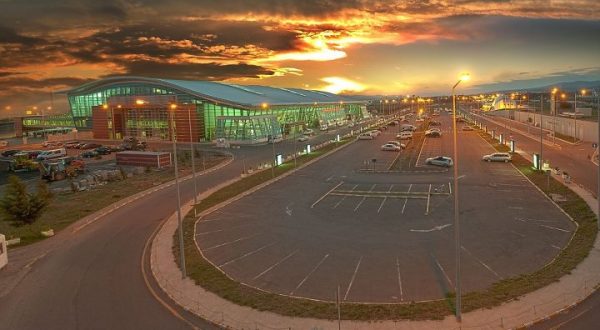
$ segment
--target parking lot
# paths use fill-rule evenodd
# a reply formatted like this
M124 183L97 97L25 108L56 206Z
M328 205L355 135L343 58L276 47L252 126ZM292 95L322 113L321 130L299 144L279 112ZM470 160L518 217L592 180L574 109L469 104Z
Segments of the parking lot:
M455 285L453 195L452 178L447 172L433 173L365 173L356 171L363 160L394 153L380 151L379 146L389 138L382 135L374 140L357 142L325 159L263 189L201 218L196 227L196 238L202 254L217 267L236 280L261 289L281 294L332 301L339 285L342 300L356 302L408 302L443 298ZM569 240L574 229L569 219L522 176L511 164L481 162L481 155L493 150L474 132L465 132L458 150L462 154L460 215L462 236L461 247L464 291L483 290L499 280L538 269L554 258ZM443 143L442 152L452 148L450 144Z

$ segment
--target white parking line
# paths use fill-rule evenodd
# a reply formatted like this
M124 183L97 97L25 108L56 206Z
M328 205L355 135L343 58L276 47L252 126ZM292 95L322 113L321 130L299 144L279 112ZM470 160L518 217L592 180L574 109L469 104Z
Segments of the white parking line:
M354 209L354 211L355 213L358 209L366 199L366 196L363 196L362 200L358 203ZM373 185L369 191L369 192L373 192L372 191L376 185L377 184L373 184Z
M230 260L217 266L219 268L223 267L227 265L240 260L244 258L254 254L264 249L276 244L279 242L274 242L269 244L268 244L261 247L257 249Z
M343 198L339 200L332 208L334 209L336 208L346 199L347 195L346 195L342 197ZM357 186L358 188L358 184L356 184L350 191L352 192Z
M453 289L454 287L454 286L452 282L448 276L444 269L441 265L437 259L432 253L431 256L434 260L438 267L442 272L448 282Z
M552 245L550 246L558 250L561 250L561 248L555 245Z
M328 258L329 254L326 254L318 263L305 277L296 287L295 289L290 292L290 295L294 295L295 291L297 291L305 282L313 272L317 270L320 265Z
M551 226L543 225L539 225L539 226L554 230L556 230L564 232L569 233L570 231L564 229Z
M396 261L398 280L400 295L400 300L403 301L403 290L401 277L400 270L399 260L400 259L396 258Z
M271 266L264 271L254 277L253 280L255 280L260 277L267 273L277 266L282 263L286 260L291 257L299 251L297 250L293 252L287 255L287 256L280 260L276 263Z
M461 244L461 248L482 265L499 279L502 279L502 277L489 266L475 256L468 250L463 246Z
M328 195L330 193L338 187L343 184L343 181L340 182L340 183L331 189L317 200L317 201L312 204L311 207L312 208Z
M257 236L259 234L255 234L253 235L244 237L237 239L233 241L223 243L213 246L204 249L202 250L206 251L217 248L232 244L244 240Z
M346 291L343 299L344 301L346 300L356 276L357 273L362 260L362 256L361 256L358 262L352 277L350 282Z
M377 213L379 213L382 208L384 204L387 199L387 197L388 196L384 197L381 203L379 209L378 207ZM394 185L392 184L389 189L388 192L389 193L390 193Z
M405 198L404 204L402 208L401 214L403 214L406 206L407 204L408 198L409 197ZM407 192L408 193L410 193L411 187L412 189L412 184L410 184L408 189Z

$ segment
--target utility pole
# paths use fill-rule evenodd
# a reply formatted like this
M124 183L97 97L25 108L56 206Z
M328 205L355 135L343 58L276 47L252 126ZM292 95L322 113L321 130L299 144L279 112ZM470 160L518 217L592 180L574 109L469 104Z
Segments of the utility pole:
M183 280L186 278L186 267L184 247L183 240L183 231L181 211L181 201L179 180L178 167L177 153L176 138L176 134L174 122L174 112L176 108L172 104L170 114L172 130L172 138L174 161L175 178L177 197L177 212L179 235L180 263Z

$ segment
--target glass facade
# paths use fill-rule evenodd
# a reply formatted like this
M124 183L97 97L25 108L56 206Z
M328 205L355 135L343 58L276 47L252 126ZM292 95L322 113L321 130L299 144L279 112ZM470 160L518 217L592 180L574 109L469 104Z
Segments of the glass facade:
M356 103L329 102L325 103L279 105L252 107L237 107L197 97L183 90L142 82L120 82L108 84L84 91L68 94L74 125L79 128L91 128L92 107L98 106L109 103L109 97L175 96L178 104L196 104L196 117L199 122L199 139L208 141L222 137L234 141L262 141L272 136L271 131L275 131L277 136L286 136L310 127L318 127L325 124L331 126L340 125L349 120L356 120L365 117L366 112L364 104ZM133 111L123 118L129 131L124 133L128 135L152 138L163 138L168 136L168 120L160 111L149 113ZM109 120L109 129L114 124Z
M63 114L59 115L49 115L45 116L25 117L21 120L24 127L44 128L63 127L73 127L74 125L73 117L68 114Z

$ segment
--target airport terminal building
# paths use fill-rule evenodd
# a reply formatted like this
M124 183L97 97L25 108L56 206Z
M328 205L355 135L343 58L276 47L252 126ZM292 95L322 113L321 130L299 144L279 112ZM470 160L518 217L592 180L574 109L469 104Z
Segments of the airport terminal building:
M65 91L68 98L75 126L79 129L92 129L95 139L121 139L127 136L132 136L147 140L170 140L173 130L178 141L212 141L221 138L233 143L248 144L262 143L288 136L305 129L344 124L348 121L361 119L369 116L366 107L366 101L325 92L292 88L282 88L253 85L241 85L207 81L191 81L126 76L102 79Z

